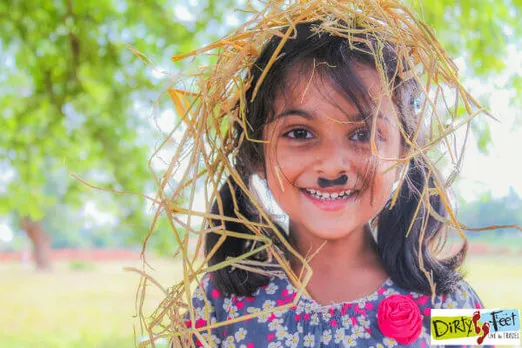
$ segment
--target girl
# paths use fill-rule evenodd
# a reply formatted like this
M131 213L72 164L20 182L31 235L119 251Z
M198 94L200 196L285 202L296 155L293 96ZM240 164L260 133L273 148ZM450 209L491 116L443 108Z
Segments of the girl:
M454 253L441 256L441 245L450 227L460 227L454 220L445 183L433 164L431 149L455 129L439 127L434 120L441 117L438 83L456 86L457 98L471 105L473 100L456 84L453 66L423 26L398 3L367 1L348 4L343 1L314 1L269 5L261 14L225 42L230 51L220 57L201 87L201 100L187 131L195 134L214 121L214 132L205 132L204 140L214 148L209 154L195 142L193 150L207 163L208 184L219 185L204 232L205 254L208 267L191 298L191 306L179 328L190 335L172 345L193 343L197 346L248 347L302 347L329 346L391 347L400 345L429 346L431 308L482 308L481 301L459 272L467 247L466 242ZM287 216L287 226L274 220L256 198L263 194L251 184L256 176L265 183L270 197ZM252 46L260 43L268 36L259 55ZM222 127L224 119L232 119L232 128ZM419 65L424 65L426 78L419 74ZM232 78L227 79L226 69L233 69ZM222 172L229 173L225 180L220 180Z

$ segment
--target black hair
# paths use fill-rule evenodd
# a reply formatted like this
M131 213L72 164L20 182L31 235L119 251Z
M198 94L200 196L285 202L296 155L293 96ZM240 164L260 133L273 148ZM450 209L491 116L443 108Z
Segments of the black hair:
M391 86L393 101L397 108L405 135L412 140L418 120L414 105L418 95L418 86L415 79L403 80L400 73L406 65L396 56L397 48L383 38L371 33L361 34L362 40L349 41L345 38L315 31L321 22L296 24L295 37L288 40L263 81L254 99L254 88L282 38L274 36L266 45L249 72L250 83L245 95L246 105L237 105L237 110L244 110L248 129L243 129L242 124L237 123L235 129L237 141L248 130L249 138L262 139L264 126L269 123L274 115L273 104L277 95L284 90L290 70L296 67L306 67L306 63L319 62L314 67L319 74L353 102L362 115L366 113L370 104L366 91L352 64L365 64L374 68L382 67ZM377 242L378 252L391 279L403 288L425 294L432 294L429 281L419 264L419 254L424 269L431 273L439 294L454 290L457 283L462 277L457 270L464 258L467 248L466 242L454 256L447 259L438 259L432 247L441 244L445 236L445 226L430 214L430 210L442 217L447 217L447 212L439 194L429 194L429 204L421 199L425 187L434 188L438 173L430 170L426 159L420 156L410 160L407 178L401 186L397 202L392 208L388 202L377 218L378 233ZM259 287L269 282L268 276L228 266L213 273L213 280L216 287L225 294L250 295ZM236 218L243 216L252 221L262 221L243 191L230 176L220 190L221 209L216 199L211 209L211 213ZM244 182L248 183L251 175L264 166L263 143L243 140L240 144L235 161L235 168ZM208 263L214 265L244 253L249 245L248 240L227 236ZM241 223L215 219L210 221L211 226L224 226L226 230L249 234L253 233ZM215 233L207 233L204 249L208 255L222 237ZM266 261L267 252L251 257ZM276 243L276 239L270 231L263 232ZM407 237L406 235L414 217L416 218ZM416 142L423 142L422 137L417 137ZM237 199L235 207L233 196Z

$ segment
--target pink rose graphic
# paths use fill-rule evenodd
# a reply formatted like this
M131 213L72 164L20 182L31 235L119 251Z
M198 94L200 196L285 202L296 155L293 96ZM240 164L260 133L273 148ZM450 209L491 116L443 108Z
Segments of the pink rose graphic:
M422 317L419 308L416 303L412 298L402 295L393 295L384 299L378 306L378 324L381 331L385 336L395 339L399 344L409 344L417 340L422 330Z

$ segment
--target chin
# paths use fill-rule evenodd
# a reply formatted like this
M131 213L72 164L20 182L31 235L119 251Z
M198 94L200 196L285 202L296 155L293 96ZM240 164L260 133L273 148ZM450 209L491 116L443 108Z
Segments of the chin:
M341 226L337 224L333 225L324 224L320 226L310 226L309 231L312 235L318 238L325 240L332 240L330 241L339 240L345 238L351 235L355 228L354 226L348 226L345 224Z

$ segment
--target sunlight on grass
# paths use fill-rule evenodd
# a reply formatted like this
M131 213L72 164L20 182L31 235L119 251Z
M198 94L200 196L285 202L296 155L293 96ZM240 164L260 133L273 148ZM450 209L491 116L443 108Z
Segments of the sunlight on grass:
M124 267L142 268L139 261L119 261L117 262L97 262L79 266L64 262L56 264L55 270L50 273L39 274L27 269L16 263L8 263L0 264L0 275L3 285L0 289L0 304L2 311L0 318L0 338L1 346L10 348L27 347L134 347L133 324L138 334L140 330L138 321L132 317L135 313L135 292L139 278L137 274L122 271ZM522 272L521 257L483 256L472 256L467 260L468 280L488 308L500 307L522 308L522 297L519 292L522 287ZM151 260L151 265L157 270L149 272L166 288L180 277L178 264L164 260ZM150 286L144 307L148 314L163 298L161 292Z

